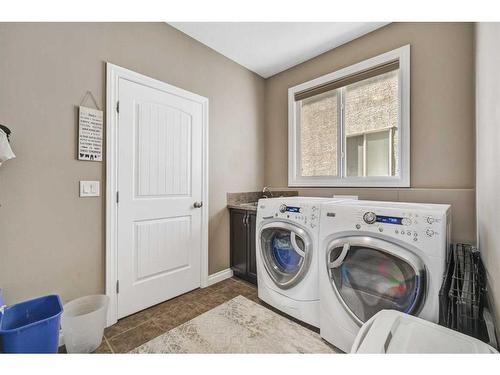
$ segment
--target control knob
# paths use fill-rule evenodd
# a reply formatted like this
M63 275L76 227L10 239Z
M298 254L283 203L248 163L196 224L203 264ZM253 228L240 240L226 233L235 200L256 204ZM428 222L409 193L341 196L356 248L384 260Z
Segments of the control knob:
M401 222L402 222L402 224L407 226L412 224L412 223L411 219L407 218L403 218Z
M279 210L281 213L285 213L286 211L286 207L287 209L286 205L282 204L279 208Z
M367 212L363 215L363 219L367 224L371 224L375 223L376 219L376 214L373 212Z
M427 219L427 223L429 224L433 224L435 221L436 220L432 217L428 217Z

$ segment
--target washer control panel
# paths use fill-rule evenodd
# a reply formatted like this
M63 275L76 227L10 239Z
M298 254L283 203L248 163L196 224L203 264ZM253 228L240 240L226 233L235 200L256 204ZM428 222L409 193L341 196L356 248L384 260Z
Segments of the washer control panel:
M297 205L293 205L281 204L278 208L273 215L276 218L291 220L297 222L301 223L303 225L312 229L317 229L319 225L319 205L311 204L312 205L303 204Z

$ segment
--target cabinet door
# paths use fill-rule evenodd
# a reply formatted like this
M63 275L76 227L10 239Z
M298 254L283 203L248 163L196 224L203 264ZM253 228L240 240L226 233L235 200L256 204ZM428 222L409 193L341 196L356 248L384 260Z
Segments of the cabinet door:
M246 211L240 210L230 210L230 261L232 270L236 276L245 277L247 270L247 233L246 218L247 214Z
M256 284L257 280L256 257L256 214L250 211L248 221L248 252L247 269L248 277L249 281Z

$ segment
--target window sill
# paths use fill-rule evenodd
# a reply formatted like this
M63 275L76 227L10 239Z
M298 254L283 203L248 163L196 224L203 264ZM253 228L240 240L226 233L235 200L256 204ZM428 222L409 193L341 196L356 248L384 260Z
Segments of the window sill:
M299 187L308 188L317 187L338 188L342 187L359 188L409 188L411 187L409 179L375 177L373 178L364 178L360 181L359 179L340 179L333 181L331 179L317 178L297 179L288 181L288 187L295 188Z

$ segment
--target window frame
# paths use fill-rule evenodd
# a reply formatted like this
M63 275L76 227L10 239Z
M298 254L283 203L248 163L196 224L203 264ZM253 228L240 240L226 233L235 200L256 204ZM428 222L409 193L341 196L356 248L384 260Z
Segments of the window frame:
M410 187L410 45L406 45L385 53L292 87L288 91L288 187ZM301 141L300 136L301 130L300 123L301 111L300 101L295 101L295 94L342 78L368 70L399 59L398 84L398 135L399 139L398 150L398 159L400 172L399 176L368 176L364 177L354 176L346 176L346 139L342 122L338 120L338 138L337 142L338 152L337 167L338 176L301 176ZM341 87L340 92L342 107L338 114L342 117L344 99L342 91L346 89Z

